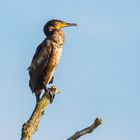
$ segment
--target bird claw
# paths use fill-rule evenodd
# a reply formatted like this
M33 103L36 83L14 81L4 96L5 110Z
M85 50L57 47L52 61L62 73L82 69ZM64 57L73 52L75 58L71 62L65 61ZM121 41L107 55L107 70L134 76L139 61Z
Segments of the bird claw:
M47 88L47 92L49 96L50 103L51 105L54 99L55 95L55 94L52 90L48 89Z
M53 92L51 89L47 88L47 87L44 82L44 91L49 95L50 105L52 103L55 96L54 90Z

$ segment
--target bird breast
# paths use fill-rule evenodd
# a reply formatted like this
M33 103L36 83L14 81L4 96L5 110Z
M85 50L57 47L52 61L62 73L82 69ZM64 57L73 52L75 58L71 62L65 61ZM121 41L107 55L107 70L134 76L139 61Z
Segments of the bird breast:
M56 69L61 57L62 51L64 44L64 32L60 30L61 31L57 31L49 38L48 43L50 43L51 49L52 49L50 54L49 59L47 66L45 70L44 76L45 76L43 81L47 84L46 85L49 83L52 78L53 74L54 76L55 69Z
M49 65L51 69L55 68L58 64L60 60L62 52L62 46L61 48L55 47L54 47L52 51L51 57Z
M64 32L61 30L57 30L59 31L54 32L50 39L51 39L50 43L51 41L52 51L50 58L52 58L50 60L50 64L52 68L57 66L60 60L62 52L62 48L64 47L64 40L65 36L64 38Z
M44 78L44 80L43 80L46 84L47 86L48 82L49 84L51 80L53 75L54 75L55 69L56 69L61 57L62 51L62 46L61 48L53 47L53 50L52 50L50 58L47 66L44 75L45 73Z

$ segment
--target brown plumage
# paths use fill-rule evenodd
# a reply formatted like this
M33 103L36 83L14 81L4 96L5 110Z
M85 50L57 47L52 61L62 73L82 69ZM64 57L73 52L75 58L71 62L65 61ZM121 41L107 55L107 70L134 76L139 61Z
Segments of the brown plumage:
M46 37L42 43L38 46L32 60L31 65L28 69L29 71L30 80L29 81L29 85L33 93L34 92L35 94L38 102L40 94L43 88L45 90L48 88L46 88L48 84L53 82L53 76L57 66L60 60L62 52L62 50L64 46L64 41L65 37L64 32L62 29L63 27L72 26L78 26L75 24L67 23L63 21L57 20L52 20L48 22L47 22L45 26L44 27L44 33L46 36Z

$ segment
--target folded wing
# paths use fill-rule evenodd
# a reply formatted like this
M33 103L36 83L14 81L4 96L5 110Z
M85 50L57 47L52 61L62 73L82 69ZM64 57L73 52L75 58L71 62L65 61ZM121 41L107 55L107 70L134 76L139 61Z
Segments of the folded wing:
M44 70L47 65L49 61L50 56L52 51L52 48L49 40L45 39L37 48L35 53L33 57L33 59L31 65L28 69L29 70L29 74L30 78L29 85L33 93L34 92L40 92L38 91L39 86L40 82L39 84L40 80L39 79Z

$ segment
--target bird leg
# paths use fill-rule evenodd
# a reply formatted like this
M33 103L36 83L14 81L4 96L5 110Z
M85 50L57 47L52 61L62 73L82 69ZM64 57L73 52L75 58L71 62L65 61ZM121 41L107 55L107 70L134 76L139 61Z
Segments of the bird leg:
M43 85L45 93L47 93L49 95L50 103L52 103L55 96L55 94L51 89L47 88L46 84L44 82Z
M48 89L44 81L43 83L43 88L45 92L46 94L48 90Z

